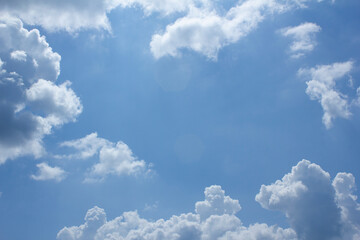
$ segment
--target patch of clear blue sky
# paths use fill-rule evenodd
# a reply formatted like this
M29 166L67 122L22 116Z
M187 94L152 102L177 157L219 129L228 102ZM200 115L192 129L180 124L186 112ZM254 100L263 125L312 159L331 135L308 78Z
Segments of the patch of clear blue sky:
M67 179L60 183L32 181L28 176L35 172L35 161L30 157L7 162L0 169L0 191L4 193L0 200L0 225L7 227L0 229L0 239L54 239L56 234L63 226L80 225L86 210L96 205L105 209L110 220L123 212L137 209L141 216L151 219L167 218L174 214L193 211L195 202L203 199L204 188L213 184L221 184L227 195L239 200L243 208L238 215L245 225L258 222L288 226L283 215L262 209L253 199L262 184L269 184L289 172L291 167L304 158L320 165L334 177L337 172L344 171L352 173L359 180L360 111L355 109L351 120L335 119L333 129L326 130L321 121L323 112L319 103L311 100L305 93L306 82L295 75L299 68L350 60L355 60L355 69L352 74L356 87L360 84L359 64L360 58L359 2L354 0L332 3L312 3L309 8L269 17L245 38L220 50L217 62L213 62L194 52L184 50L181 58L166 57L159 60L153 58L149 49L149 44L153 33L164 29L173 19L156 16L145 17L139 9L117 9L109 15L114 35L91 41L92 34L98 36L98 32L82 32L76 38L63 32L55 33L42 32L52 48L62 56L60 81L70 80L85 109L76 123L66 125L44 139L49 151L60 151L57 146L59 142L79 138L96 131L99 136L115 142L120 140L128 144L138 158L154 164L155 176L150 179L127 177L110 177L102 184L83 184L83 169L90 167L95 160L83 161L44 159L51 164L61 166L70 173ZM300 59L291 59L287 51L291 41L276 32L280 28L299 25L304 22L314 22L323 28L316 36L318 44L313 52ZM158 202L158 208L150 211L144 211L145 206Z

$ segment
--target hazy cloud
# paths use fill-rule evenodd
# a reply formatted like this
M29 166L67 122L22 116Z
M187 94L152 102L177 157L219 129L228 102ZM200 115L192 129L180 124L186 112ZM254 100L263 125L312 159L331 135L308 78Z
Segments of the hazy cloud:
M18 51L14 51L10 53L10 57L15 60L22 61L26 61L26 59L27 55L25 51L21 51L17 50Z

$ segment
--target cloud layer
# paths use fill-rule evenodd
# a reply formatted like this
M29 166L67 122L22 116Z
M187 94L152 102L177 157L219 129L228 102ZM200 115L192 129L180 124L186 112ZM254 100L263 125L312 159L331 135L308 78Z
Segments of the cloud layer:
M75 121L77 116L82 112L82 106L79 99L70 87L70 82L66 82L60 85L54 84L60 73L60 55L53 51L43 36L41 36L38 30L34 29L30 31L24 28L21 21L15 18L3 17L0 21L0 111L0 164L5 162L8 159L13 159L17 157L30 154L36 157L42 156L45 151L42 145L42 140L44 136L50 134L54 126L60 126L69 122Z
M108 221L104 210L98 207L91 208L86 215L84 224L79 226L66 227L59 231L56 239L63 240L81 240L85 239L106 240L127 240L131 239L158 240L162 239L211 240L217 239L222 240L265 240L288 240L336 239L351 240L358 239L360 235L360 204L356 202L357 198L354 194L355 186L355 179L351 173L338 173L332 182L330 175L319 166L306 160L302 160L287 174L281 179L272 184L261 186L260 192L256 196L256 200L266 209L282 211L289 220L291 227L286 229L276 226L269 226L263 223L256 223L246 227L235 214L241 209L239 202L227 196L220 186L214 185L205 189L205 200L195 203L195 213L185 213L178 216L174 215L169 220L161 219L154 221L149 221L140 217L137 212L126 212L112 220Z

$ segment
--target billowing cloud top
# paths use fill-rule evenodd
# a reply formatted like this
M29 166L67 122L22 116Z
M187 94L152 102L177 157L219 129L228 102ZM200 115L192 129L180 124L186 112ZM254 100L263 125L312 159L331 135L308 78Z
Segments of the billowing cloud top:
M220 186L214 185L205 189L205 200L195 203L195 213L185 213L178 216L174 215L168 220L160 219L156 221L149 221L140 217L137 212L126 212L113 220L107 222L104 210L97 207L90 209L86 215L84 225L63 228L57 235L58 240L80 240L84 239L107 240L128 240L133 239L156 240L176 240L180 239L193 240L265 240L296 240L331 239L354 240L360 238L360 204L356 202L357 198L354 194L355 180L351 173L339 173L332 182L330 175L319 166L306 160L301 160L292 170L281 179L270 185L263 185L255 198L264 208L284 212L290 223L292 228L284 229L277 226L269 226L265 224L256 223L246 227L235 214L241 209L238 201L227 196Z

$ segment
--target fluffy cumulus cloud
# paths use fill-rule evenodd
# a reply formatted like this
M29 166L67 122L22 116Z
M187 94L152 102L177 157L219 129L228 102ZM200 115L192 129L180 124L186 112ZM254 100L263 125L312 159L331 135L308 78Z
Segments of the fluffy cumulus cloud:
M65 227L57 234L57 240L80 240L84 239L105 240L126 240L131 239L158 240L162 239L170 240L174 239L199 240L303 240L323 239L332 240L338 239L347 240L360 239L360 205L354 192L356 187L354 175L347 173L338 173L332 181L330 175L319 166L306 160L302 160L287 174L281 179L270 185L263 185L255 199L266 209L282 211L289 220L291 228L282 228L276 225L270 226L264 223L256 223L245 227L236 215L241 208L239 202L227 196L220 186L215 185L205 188L205 200L195 203L195 213L186 213L172 216L169 220L161 219L154 221L149 221L140 217L136 211L126 212L112 220L108 221L103 209L96 207L89 210L85 218L85 223L79 226Z
M182 49L190 49L206 56L210 59L216 60L219 50L225 46L238 41L249 34L253 30L269 15L286 11L296 6L302 7L304 1L288 1L266 0L249 0L241 2L232 8L224 15L219 14L211 4L200 8L191 8L186 16L178 19L172 24L168 25L163 33L153 35L152 40L150 44L151 50L155 58L160 58L167 55L174 56L179 56Z
M290 229L284 229L274 226L269 226L265 224L258 224L247 227L243 226L239 218L235 215L240 209L240 205L238 201L225 196L224 192L220 186L213 185L205 189L205 200L195 204L195 213L186 213L178 216L174 215L169 220L161 219L154 221L149 221L140 217L137 212L126 212L111 221L107 221L105 213L103 209L96 207L90 209L86 215L84 224L79 226L66 227L59 231L56 239L63 240L77 240L81 239L112 240L138 239L157 240L163 239L170 240L178 240L182 239L191 240L197 240L201 239L205 240L222 239L239 239L235 237L238 236L250 237L246 239L294 239L295 233ZM259 238L249 238L254 236Z
M290 47L291 56L294 58L298 58L304 56L306 52L310 52L311 51L315 48L316 44L315 37L315 33L319 32L322 28L314 23L312 23L306 22L294 27L288 27L280 30L281 34L286 37L290 37L294 40Z
M66 176L66 172L62 169L58 167L52 167L47 164L48 163L42 162L44 163L37 164L38 170L38 174L36 175L31 175L31 178L38 181L50 180L54 180L58 182L62 181Z
M75 149L76 153L57 157L86 159L95 156L100 160L92 166L85 181L101 181L108 175L137 175L143 173L147 173L150 171L149 167L144 160L140 160L135 157L129 147L125 143L120 141L116 143L111 142L105 139L97 137L97 133L92 133L83 138L61 143L61 146Z
M336 86L336 82L342 79L352 71L354 65L353 61L348 61L346 62L336 63L329 65L323 65L317 66L313 68L307 69L299 69L298 74L302 76L312 79L306 82L307 86L306 93L309 95L310 99L319 101L323 109L324 113L323 118L323 122L327 128L331 128L333 119L339 117L347 119L351 116L350 108L353 101L349 101L349 97L345 94L339 91ZM358 99L353 99L356 101Z
M34 29L30 31L24 28L21 21L17 19L3 16L0 20L0 137L0 164L5 162L8 159L13 159L17 157L30 154L36 157L43 155L45 150L42 145L42 140L45 135L50 134L54 126L60 126L68 122L75 121L77 116L82 112L82 106L79 99L70 87L69 81L58 86L55 83L60 73L60 55L53 51L46 41L45 37L41 36L38 30Z
M265 209L276 210L284 212L289 220L292 227L296 232L299 239L358 239L360 233L359 229L360 223L360 210L359 205L356 201L356 197L353 193L355 186L355 180L352 174L346 173L339 173L332 182L330 175L319 166L306 160L303 160L293 167L291 172L287 174L281 179L270 185L263 185L255 198Z

